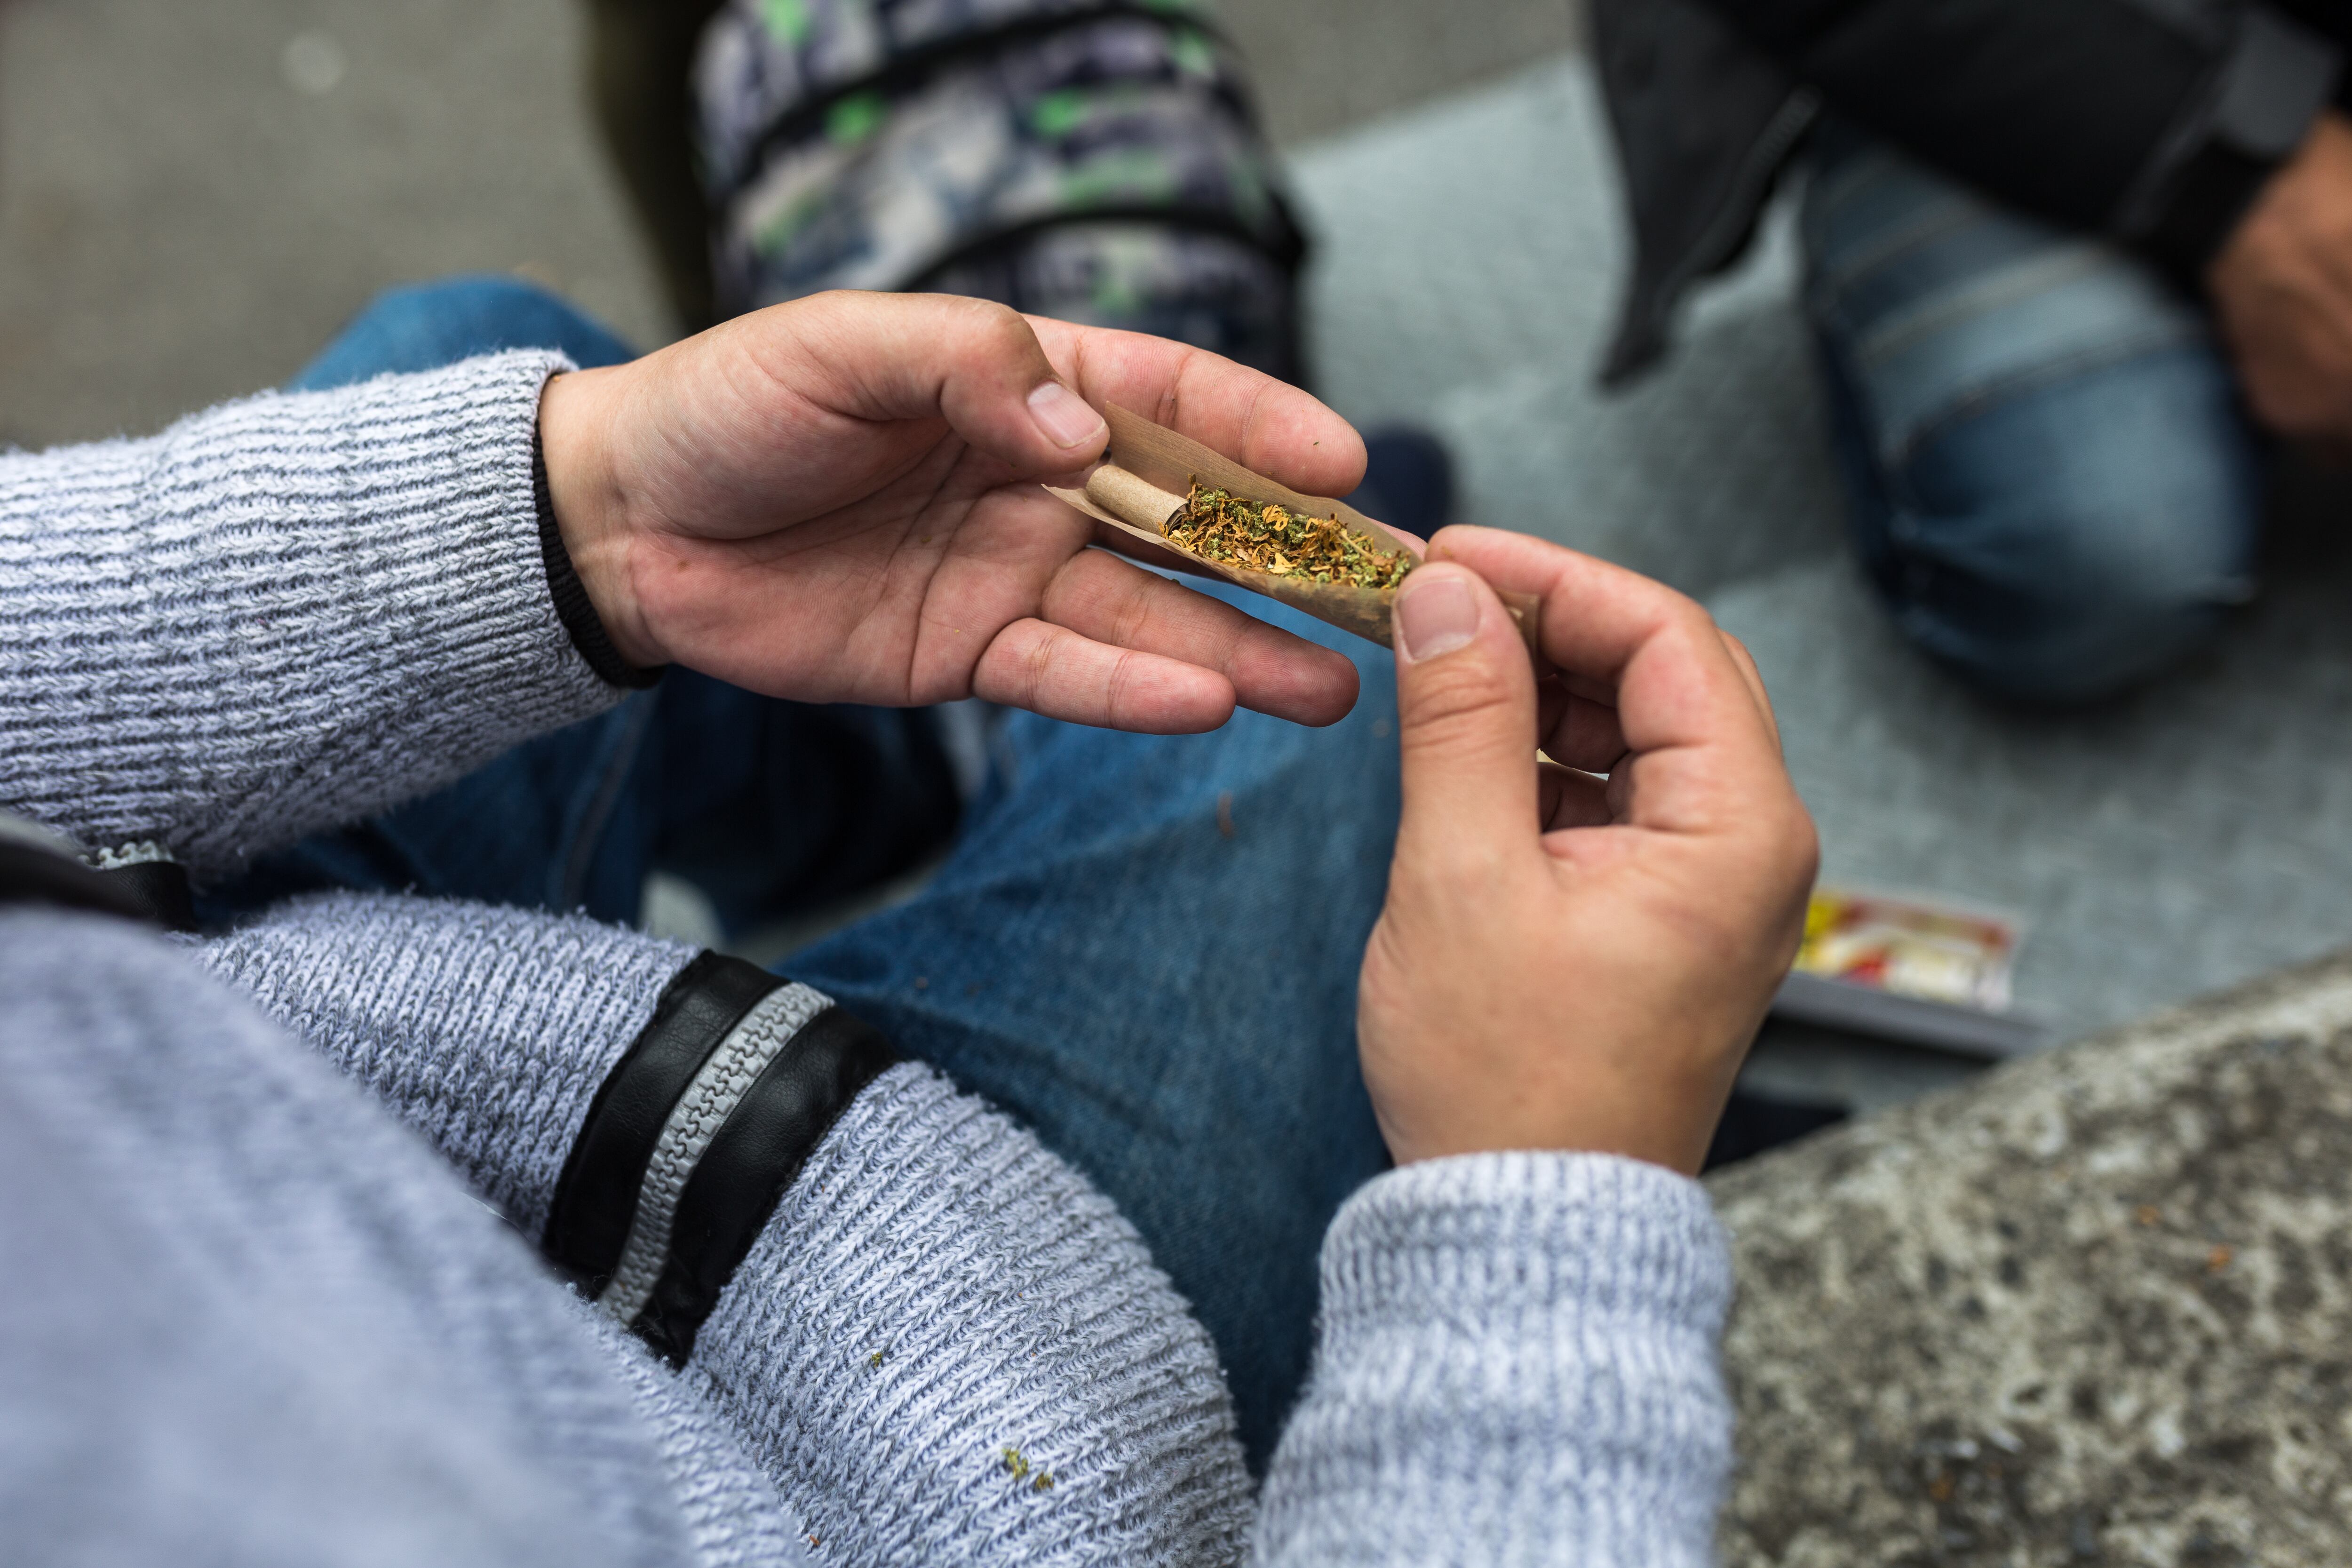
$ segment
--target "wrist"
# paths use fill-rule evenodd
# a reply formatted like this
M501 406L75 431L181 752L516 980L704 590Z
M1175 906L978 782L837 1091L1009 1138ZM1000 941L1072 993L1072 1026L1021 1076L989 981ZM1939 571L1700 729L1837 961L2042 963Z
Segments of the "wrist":
M539 433L546 488L543 499L562 550L585 599L593 627L572 629L583 654L599 662L589 649L599 633L621 665L633 672L656 671L670 659L650 633L634 584L635 550L625 490L614 468L614 395L626 366L562 374L551 378L542 391L539 413ZM640 680L621 679L619 684L645 684Z

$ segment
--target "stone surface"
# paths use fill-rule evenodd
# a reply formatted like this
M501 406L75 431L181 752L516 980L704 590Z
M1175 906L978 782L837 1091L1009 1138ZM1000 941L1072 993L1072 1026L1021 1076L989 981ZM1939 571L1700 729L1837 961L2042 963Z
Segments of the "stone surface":
M1726 1357L1740 1421L1738 1474L1720 1537L1726 1568L2256 1564L2318 1568L2352 1562L2352 955L2347 953L2037 1058L1727 1172L1710 1182L1733 1237L1739 1289Z

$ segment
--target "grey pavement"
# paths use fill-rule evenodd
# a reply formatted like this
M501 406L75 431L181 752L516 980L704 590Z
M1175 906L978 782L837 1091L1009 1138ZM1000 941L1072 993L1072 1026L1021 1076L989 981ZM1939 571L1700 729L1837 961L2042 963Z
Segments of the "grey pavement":
M643 341L666 336L648 262L593 148L577 84L581 33L571 0L8 0L0 6L0 437L30 445L153 429L183 411L283 380L378 288L461 268L534 269Z
M595 145L579 81L583 30L578 0L0 0L0 439L30 446L155 429L179 413L280 381L376 290L392 283L466 269L520 269L564 289L637 342L652 346L671 335L650 261ZM1566 47L1576 35L1570 0L1234 0L1229 24L1259 65L1270 125L1285 139L1323 134Z

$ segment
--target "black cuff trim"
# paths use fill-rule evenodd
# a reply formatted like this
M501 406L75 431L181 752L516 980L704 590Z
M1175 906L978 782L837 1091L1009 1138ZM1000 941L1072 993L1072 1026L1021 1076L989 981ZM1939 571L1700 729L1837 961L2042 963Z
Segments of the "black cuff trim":
M193 932L198 929L191 881L185 868L174 861L158 859L100 869L96 874L117 884L142 910L142 917L163 929L180 932Z
M1270 203L1279 226L1275 239L1224 209L1122 202L1061 209L1010 222L965 238L897 287L897 292L929 292L934 280L952 268L992 257L1045 234L1063 227L1116 224L1172 230L1231 239L1260 252L1294 277L1300 271L1308 251L1307 239L1278 193Z
M2119 231L2184 286L2194 289L2270 177L2299 149L2315 118L2333 100L2343 56L2337 45L2271 7L2256 5L2242 14L2235 44L2212 79L2202 105L2168 139L2147 177L2149 194L2127 200Z
M2139 239L2139 248L2182 288L2201 294L2204 273L2278 166L2276 161L2249 156L2215 142L2208 142L2189 157L2176 172L2168 202L2152 228Z
M557 523L540 433L534 426L531 445L532 481L543 563L553 605L575 649L593 673L612 686L631 689L647 689L660 679L662 669L641 670L624 660L613 645L575 571Z
M666 1266L632 1328L675 1367L690 1356L697 1334L792 1182L856 1096L899 1058L880 1033L839 1007L827 1007L797 1032L745 1091L697 1163L679 1198Z
M82 910L184 930L193 928L192 912L185 923L163 918L155 905L133 882L118 873L97 870L68 856L16 838L0 837L0 904L20 903ZM188 898L184 871L170 867L180 878L180 900L184 905Z
M782 984L775 976L740 959L707 952L689 963L665 989L652 1017L597 1093L559 1178L542 1245L546 1256L592 1300L601 1292L619 1265L638 1203L644 1175L670 1114L711 1054L758 1003Z

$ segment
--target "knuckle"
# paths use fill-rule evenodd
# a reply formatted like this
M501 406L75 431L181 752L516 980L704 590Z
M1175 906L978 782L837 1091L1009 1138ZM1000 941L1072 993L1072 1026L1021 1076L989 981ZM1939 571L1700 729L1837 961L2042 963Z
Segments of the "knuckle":
M1034 340L1034 335L1026 321L1009 306L998 301L972 299L959 299L958 305L967 317L970 330L977 337L999 350L1024 351Z
M1007 630L990 652L1003 654L1002 668L994 685L1004 693L1002 698L991 698L1023 709L1036 710L1048 681L1055 658L1053 635L1035 635L1037 627Z
M1130 650L1121 649L1113 659L1106 678L1102 700L1102 725L1109 728L1116 722L1137 676L1137 656Z
M1510 689L1500 674L1475 647L1453 654L1435 665L1416 667L1412 679L1401 685L1400 717L1409 744L1415 734L1479 724L1510 705Z
M1149 574L1141 574L1141 580L1125 584L1126 589L1116 607L1113 621L1113 640L1120 646L1131 647L1142 640L1160 605L1163 590L1172 589L1174 585Z

